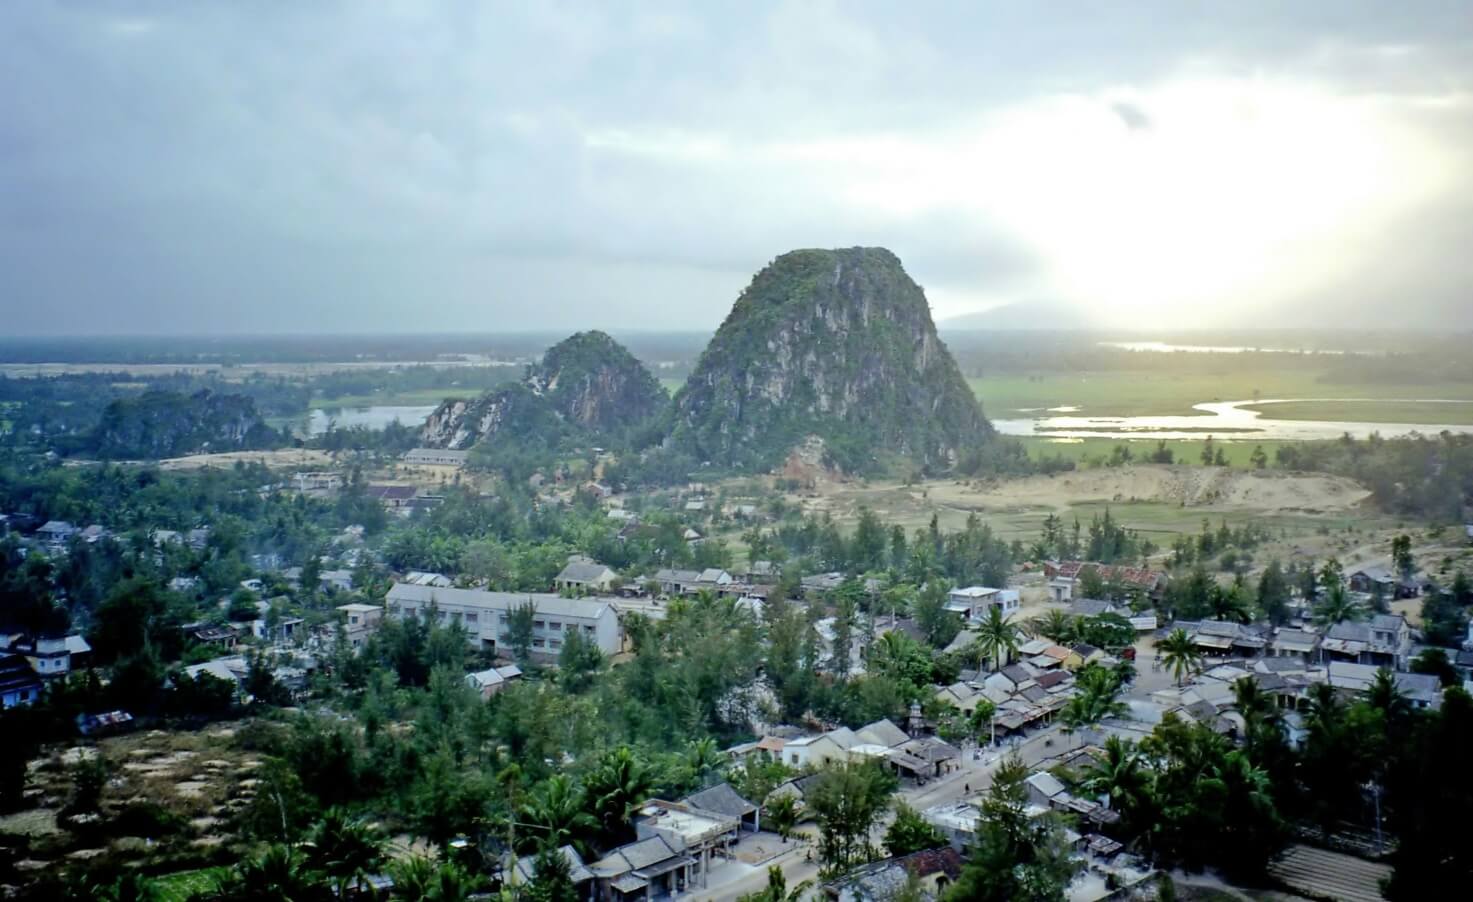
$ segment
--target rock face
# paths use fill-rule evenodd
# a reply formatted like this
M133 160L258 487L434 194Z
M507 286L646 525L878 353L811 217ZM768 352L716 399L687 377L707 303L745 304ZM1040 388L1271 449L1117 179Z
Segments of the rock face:
M92 451L104 458L159 459L207 451L229 451L272 447L280 443L281 435L266 424L249 397L240 395L221 395L203 390L192 395L163 391L149 391L137 397L113 401L105 409L91 438Z
M539 363L529 366L522 383L493 390L474 400L446 400L428 417L420 438L427 447L462 449L503 434L522 440L550 443L574 433L593 439L614 440L647 426L667 404L667 395L648 370L621 345L603 332L591 331L573 335L548 350Z
M936 331L925 296L894 254L880 247L833 250L801 250L782 255L758 274L736 303L675 399L670 441L705 460L731 466L768 469L778 464L793 447L814 436L821 438L832 461L848 471L869 469L888 455L899 455L936 470L951 467L960 452L988 440L993 430Z

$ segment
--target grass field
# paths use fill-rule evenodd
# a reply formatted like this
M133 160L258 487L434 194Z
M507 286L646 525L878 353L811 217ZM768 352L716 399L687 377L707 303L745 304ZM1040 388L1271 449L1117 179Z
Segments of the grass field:
M1205 402L1268 398L1441 398L1473 401L1473 383L1415 385L1342 385L1317 382L1313 373L1287 372L1204 374L1174 374L1143 372L1049 373L1032 376L1011 376L968 380L989 417L1005 419L1020 417L1018 411L1069 406L1079 408L1078 416L1192 415L1192 405ZM1446 419L1464 405L1411 405L1413 419L1379 420L1389 422L1462 422ZM1345 408L1344 402L1307 402L1294 411L1299 419L1346 419L1334 408ZM1292 405L1272 405L1277 416ZM1462 416L1473 417L1473 404L1469 404Z
M213 891L218 878L224 875L225 868L208 868L179 872L162 876L158 879L159 897L160 902L185 902L197 893L205 893Z
M1288 420L1338 420L1373 423L1425 423L1463 425L1473 425L1473 401L1460 401L1456 403L1439 403L1396 400L1352 400L1334 401L1323 400L1247 406L1243 409L1259 410L1264 417Z

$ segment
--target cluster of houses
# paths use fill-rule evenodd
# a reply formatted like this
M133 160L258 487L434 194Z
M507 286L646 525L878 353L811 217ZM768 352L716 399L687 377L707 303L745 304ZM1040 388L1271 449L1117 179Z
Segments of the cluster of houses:
M734 762L744 765L755 758L782 763L789 768L810 773L778 785L763 802L764 806L782 795L792 796L801 810L805 790L813 783L811 772L828 765L857 761L876 761L903 780L919 785L957 769L961 763L961 750L927 732L917 709L912 712L910 733L885 718L855 730L841 727L820 733L805 732L795 727L776 727L759 740L730 748L727 753Z
M1321 630L1309 625L1274 627L1264 624L1244 624L1222 621L1174 621L1163 630L1163 634L1178 630L1184 631L1206 658L1290 658L1322 664L1336 662L1404 670L1409 664L1413 650L1412 628L1402 614L1375 614L1367 621L1337 623Z
M40 698L45 685L49 681L64 678L76 669L85 666L92 650L83 636L74 634L61 637L40 637L16 632L16 634L0 634L0 708L9 708L33 703Z
M673 897L707 888L712 867L733 858L735 848L744 834L756 832L760 826L758 806L740 796L729 784L719 783L677 801L654 799L644 803L633 819L635 840L616 848L595 861L586 861L571 844L557 850L567 862L577 900L584 902L615 902ZM514 862L501 879L510 886L522 886L532 881L535 870L535 856L528 855Z

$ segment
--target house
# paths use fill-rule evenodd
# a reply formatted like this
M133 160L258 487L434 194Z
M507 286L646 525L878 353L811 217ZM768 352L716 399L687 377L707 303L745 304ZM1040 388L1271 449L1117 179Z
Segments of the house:
M53 548L63 548L79 530L72 524L66 521L49 520L40 527L36 533L37 538L45 544Z
M80 531L77 535L80 541L89 544L94 544L113 535L106 528L98 524L92 524Z
M799 769L810 767L818 768L832 761L844 761L847 757L848 746L841 746L826 733L789 740L785 744L783 750L784 763L792 768Z
M573 591L587 593L604 593L612 591L615 583L619 578L617 573L608 567L581 556L574 556L557 575L554 580L554 585L557 591Z
M925 773L921 777L925 779L941 776L957 767L961 759L961 750L934 736L922 736L910 740L897 747L891 754L892 761L899 756L907 756L925 764Z
M700 513L706 511L706 502L702 499L693 499L685 502L683 506L684 511L692 513Z
M1052 774L1046 771L1035 771L1024 780L1029 803L1045 808L1049 807L1055 798L1066 792L1066 788L1062 782Z
M622 634L613 600L596 598L568 599L554 594L494 592L476 589L438 588L398 583L390 589L386 598L389 615L401 618L421 617L434 610L441 623L459 622L465 628L468 640L473 647L490 652L507 651L508 630L513 612L530 603L534 613L530 654L545 659L557 657L568 633L577 629L606 655L616 654L622 647Z
M21 705L30 705L39 699L43 688L43 682L24 655L0 652L0 708L8 709Z
M1333 660L1387 667L1394 670L1404 670L1407 666L1412 644L1411 629L1404 616L1397 614L1376 614L1367 622L1340 622L1329 627L1320 643L1320 660L1324 662Z
M320 588L324 591L335 591L350 592L353 587L353 575L351 570L341 569L321 571L319 581Z
M845 579L844 574L839 572L831 572L802 577L800 581L799 590L801 596L807 598L810 593L819 594L832 591L842 585Z
M922 811L922 818L945 835L952 848L962 850L973 846L977 826L982 816L981 810L973 803L962 801L941 804Z
M1349 590L1389 600L1415 598L1420 594L1420 586L1415 579L1404 579L1384 566L1368 566L1352 573L1346 578Z
M364 492L366 496L380 502L386 510L393 512L406 508L411 499L415 497L417 490L414 486L392 485L371 485L366 487Z
M661 594L673 596L678 595L693 594L697 591L701 573L700 571L663 568L656 572L653 580L659 584Z
M71 635L64 637L38 638L20 635L0 638L0 650L23 656L29 663L36 674L44 679L52 679L64 677L83 664L91 652L91 647L81 635Z
M594 481L589 481L583 485L582 490L593 497L598 500L606 500L614 494L614 490L609 486L600 482Z
M345 637L350 646L356 650L362 648L369 638L377 629L385 613L384 606L361 603L351 603L338 606L336 610L342 613L345 626Z
M438 573L419 571L410 571L399 581L415 585L428 586L436 588L448 588L454 586L454 581L447 576Z
M661 835L653 836L616 848L603 858L587 866L596 883L595 898L612 902L627 900L655 899L678 895L695 886L696 861Z
M800 809L803 807L807 795L813 788L822 775L817 773L811 773L788 780L774 788L764 799L764 807L770 808L775 801L781 798L790 797L794 799Z
M692 794L683 799L681 803L695 810L715 813L724 817L736 820L741 827L755 833L760 831L760 811L758 807L741 796L726 781Z
M1314 631L1282 627L1277 629L1268 646L1267 654L1273 657L1294 657L1306 662L1312 659L1318 647L1319 637Z
M470 451L461 450L420 448L415 448L405 453L401 459L406 466L427 466L448 467L458 469L465 465Z
M593 883L595 876L572 845L563 845L557 851L568 864L569 874L578 902L585 902L593 898ZM527 855L518 859L506 881L512 887L521 886L531 883L535 877L537 855Z
M976 586L950 589L944 606L946 610L961 615L965 620L979 621L985 618L989 607L997 607L1006 618L1021 609L1021 597L1019 591Z
M1160 571L1077 561L1050 562L1044 563L1044 573L1053 602L1062 603L1072 601L1076 585L1086 573L1092 572L1108 585L1154 600L1160 600L1167 582L1167 575Z
M936 898L958 879L962 869L962 859L956 848L945 846L899 857L886 859L865 864L821 886L822 897L833 902L888 902L902 897L913 880L917 881L923 894L930 898Z
M520 668L514 665L506 665L468 674L465 678L466 684L478 693L484 701L502 690L508 682L521 678L522 672Z
M654 799L645 803L635 817L633 825L639 839L662 838L673 848L681 849L695 864L690 876L702 887L706 886L708 873L714 857L731 858L730 848L740 839L741 820L710 810L696 808L682 803Z
M1422 710L1439 708L1442 702L1443 688L1439 679L1436 675L1401 672L1395 672L1393 678L1397 688L1412 707Z
M874 744L890 748L902 745L910 738L901 728L888 719L883 719L864 726L855 732L860 742Z

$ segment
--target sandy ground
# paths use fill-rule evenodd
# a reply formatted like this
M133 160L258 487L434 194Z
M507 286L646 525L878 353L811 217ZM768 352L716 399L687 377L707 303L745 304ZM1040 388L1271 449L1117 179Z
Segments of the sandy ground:
M1369 497L1370 491L1352 480L1328 475L1162 465L1133 465L1003 481L978 488L972 484L944 483L930 489L931 497L941 502L951 498L985 508L1015 508L1022 505L1050 507L1062 510L1073 504L1091 501L1153 501L1228 509L1318 512L1350 510Z
M193 455L159 461L160 468L166 470L190 470L208 467L232 467L238 462L260 463L272 468L329 468L333 462L332 456L325 451L306 449L282 449L271 451L251 451Z

